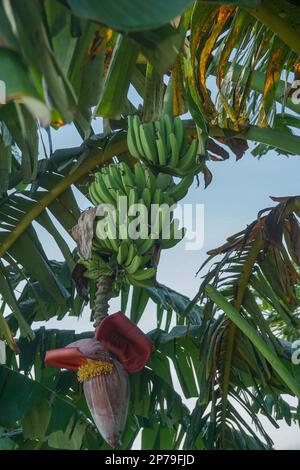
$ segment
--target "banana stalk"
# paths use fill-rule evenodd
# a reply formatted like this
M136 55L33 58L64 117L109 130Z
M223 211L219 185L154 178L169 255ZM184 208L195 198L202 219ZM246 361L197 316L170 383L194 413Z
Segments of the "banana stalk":
M97 286L95 296L95 303L93 315L94 322L94 326L97 327L101 322L108 314L109 305L109 301L111 297L113 278L110 276L100 276Z

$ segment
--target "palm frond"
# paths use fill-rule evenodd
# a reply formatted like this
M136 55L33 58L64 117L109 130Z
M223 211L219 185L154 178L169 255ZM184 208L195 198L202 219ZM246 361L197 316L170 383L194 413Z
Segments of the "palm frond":
M299 227L295 220L299 212L299 197L282 199L278 205L272 209L267 209L269 215L261 215L266 211L261 211L257 219L243 231L228 238L226 243L219 248L210 251L211 259L223 253L223 258L213 264L209 272L204 278L198 293L187 312L199 301L205 304L200 351L201 362L206 365L200 390L199 406L203 417L210 406L210 421L215 423L215 435L219 438L212 444L218 448L228 448L228 436L232 436L232 429L244 428L245 424L241 419L238 409L242 407L247 412L264 438L267 445L272 445L253 410L252 401L267 394L274 396L274 401L282 393L292 393L288 383L279 375L270 362L236 324L226 316L226 309L221 310L214 296L206 293L206 285L211 284L245 321L256 333L281 366L293 372L291 365L287 360L286 350L277 330L271 328L265 304L275 311L285 325L290 325L296 332L299 328L299 321L297 313L299 302L296 290L299 280L299 276L295 266L295 256L298 252L297 238L299 234ZM292 220L293 227L293 243L288 245L283 240L284 233L290 233ZM275 424L271 414L265 409L264 414Z
M285 21L285 18L293 18L294 32L299 37L297 18L299 18L299 8L287 2L281 1L273 5L266 6L266 2L256 10L245 10L239 7L227 6L208 5L204 2L199 2L195 4L191 20L191 33L189 41L190 67L191 78L189 85L194 100L205 116L208 121L221 127L239 130L247 129L248 125L257 125L263 127L273 127L277 111L276 100L280 99L283 111L286 104L290 105L289 96L291 83L284 82L295 71L298 61L298 53L289 47L273 24L264 24L263 20L267 16L261 17L254 12L264 8L270 9L270 15L277 15L279 21ZM212 95L208 92L206 82L212 75L216 77L216 83L219 93ZM256 77L260 77L260 84L258 88ZM279 79L283 79L284 87ZM281 92L279 96L279 84Z

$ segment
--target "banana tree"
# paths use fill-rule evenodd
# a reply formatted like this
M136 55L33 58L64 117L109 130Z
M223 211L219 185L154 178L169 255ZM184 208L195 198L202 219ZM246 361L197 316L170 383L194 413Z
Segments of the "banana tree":
M73 331L37 328L35 322L52 318L79 317L88 300L95 321L95 284L89 260L83 261L80 249L72 250L66 240L66 232L79 241L73 229L80 219L77 191L97 206L98 201L92 189L97 172L105 182L105 167L126 165L135 176L138 160L158 178L162 174L168 177L166 189L182 197L201 172L206 186L211 182L214 162L228 159L232 153L241 159L250 144L253 156L262 156L270 150L297 158L300 149L298 88L299 66L300 9L296 2L281 0L272 4L265 0L220 2L181 0L163 3L120 0L116 2L67 0L11 0L0 4L0 77L6 88L5 103L0 105L0 259L0 343L6 343L6 359L0 367L0 448L17 449L106 449L107 445L96 429L74 372L56 369L44 363L45 352L91 336L93 329L79 336ZM266 217L262 215L243 232L230 238L225 245L209 254L208 263L218 254L225 255L206 275L198 294L192 301L158 282L140 284L137 278L118 279L115 294L121 296L122 311L127 313L135 324L141 319L150 300L157 305L157 329L147 333L154 346L150 361L142 371L130 376L131 397L129 415L119 448L130 449L141 430L141 446L146 449L252 449L271 448L272 444L257 416L259 411L276 426L276 420L297 421L299 412L286 402L283 395L300 396L298 367L291 365L292 340L297 337L299 300L298 274L299 258L299 197L283 199ZM77 147L54 149L52 139L54 132L73 122L83 142ZM52 260L40 241L38 227L43 227L53 238L63 256L64 262ZM190 412L182 397L196 399L194 410ZM140 96L143 104L137 108L132 89ZM182 395L174 391L174 376L181 386ZM174 185L173 176L181 177L184 186ZM247 410L250 420L244 420L241 409ZM189 112L188 120L178 118ZM81 275L86 268L90 278ZM133 295L128 307L129 289Z

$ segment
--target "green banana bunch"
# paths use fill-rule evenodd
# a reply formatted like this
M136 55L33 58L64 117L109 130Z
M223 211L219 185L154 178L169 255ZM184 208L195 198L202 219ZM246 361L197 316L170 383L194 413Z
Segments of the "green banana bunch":
M127 281L135 285L146 286L152 285L153 279L156 273L156 269L152 267L147 266L152 256L155 240L148 239L144 240L139 240L139 248L137 242L126 239L122 240L114 238L109 232L105 238L100 235L96 221L95 235L93 241L92 259L83 262L88 269L86 277L93 279L97 279L102 274L111 275L113 271L102 259L98 254L108 254L112 260L110 265L114 265L119 275L122 274Z
M101 276L104 275L110 276L114 273L112 269L107 262L106 262L98 255L94 253L90 259L86 260L83 258L81 256L79 262L88 269L85 271L84 276L85 277L89 279L96 280Z
M141 160L147 165L151 167L159 167L163 172L171 175L183 177L189 175L194 175L198 173L202 170L205 159L206 151L202 142L200 143L197 138L188 143L182 122L179 117L171 118L167 113L160 121L141 123L138 115L128 116L128 127L127 140L129 152L136 158ZM199 148L201 151L199 157Z
M94 182L91 183L89 187L89 194L92 201L95 205L104 204L111 204L117 208L119 196L128 196L131 189L136 189L136 184L135 177L128 165L124 163L118 164L111 164L108 166L101 169L101 171L96 173Z
M111 164L105 167L95 175L95 180L90 186L89 190L92 201L97 205L103 203L111 204L117 209L120 196L126 197L128 207L137 203L143 204L149 211L148 226L152 223L151 216L152 204L160 205L165 204L172 209L170 213L170 219L172 220L173 211L172 207L176 202L185 196L193 180L193 175L184 176L179 183L175 184L171 175L163 173L160 173L155 177L152 171L141 162L137 162L133 172L125 162L117 164ZM96 236L98 245L98 249L108 252L118 252L119 246L119 242L109 236L102 239L98 234L96 226ZM115 221L117 234L121 239L127 239L127 226L118 219L118 211L116 211L117 216L117 220ZM156 235L157 240L160 238L161 229ZM134 216L128 216L129 223ZM164 221L160 221L160 225L164 225Z
M153 279L155 278L156 274L156 268L152 267L150 267L150 268L138 270L135 274L131 275L128 275L127 278L128 282L134 286L139 287L153 287Z
M134 286L144 287L152 285L156 274L156 268L150 265L154 251L160 248L169 248L176 245L181 239L175 237L175 220L173 220L173 210L159 211L156 216L157 229L153 235L149 229L152 225L152 204L162 205L166 203L167 209L171 207L186 194L193 180L193 175L184 176L179 183L175 184L171 175L162 171L155 176L151 169L139 160L132 171L125 162L111 164L102 168L100 172L96 173L94 182L89 186L89 191L92 202L96 205L103 204L111 204L115 209L119 208L119 201L121 196L127 197L128 209L132 204L141 203L148 209L148 221L146 221L148 238L132 240L128 237L128 225L135 216L128 216L127 222L121 221L118 209L114 213L113 225L104 229L101 223L102 217L96 217L94 228L94 236L92 242L92 258L104 256L105 260L109 259L109 269L113 269L118 279L122 278ZM89 264L87 276L96 280L97 273L101 272L100 266ZM170 238L164 239L165 227L170 227ZM171 136L170 143L170 149L173 145Z
M143 253L138 249L135 243L133 243L129 240L124 240L120 243L117 255L117 261L120 269L124 271L127 281L134 285L138 285L142 287L146 287L148 285L152 285L152 281L156 274L156 268L152 267L146 267L151 259L152 254L146 254L153 248L153 244L149 244L146 248L142 249Z
M156 177L151 170L140 162L135 163L134 172L126 163L122 162L118 164L111 164L103 169L95 175L95 180L89 185L89 194L92 201L95 205L104 204L109 204L118 209L118 203L120 196L126 197L128 202L128 206L138 203L143 203L149 210L152 204L159 204L163 203L171 205L185 195L184 189L188 190L187 182L192 182L192 176L182 180L183 184L175 185L171 174L159 173Z
M172 176L164 173L159 173L156 177L151 170L140 162L135 163L134 173L126 163L122 162L118 164L111 164L95 174L95 180L89 185L89 194L92 201L95 205L104 204L110 204L116 207L118 206L118 200L120 196L124 196L128 197L130 203L143 197L146 187L150 192L152 198L158 188L166 192L173 184Z

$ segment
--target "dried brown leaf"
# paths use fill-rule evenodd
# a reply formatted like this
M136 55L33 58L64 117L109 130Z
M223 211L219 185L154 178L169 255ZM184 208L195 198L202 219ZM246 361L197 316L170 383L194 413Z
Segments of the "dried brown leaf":
M91 257L92 243L93 236L94 232L94 221L96 216L97 210L96 208L89 208L82 213L79 218L77 225L72 228L71 232L72 236L77 243L79 250L81 254L85 259L89 259Z
M205 189L209 186L212 180L213 176L211 172L207 167L208 166L205 166L203 172L204 175Z
M285 224L284 231L285 239L291 256L295 262L299 265L300 263L300 226L298 221L292 213L289 218L288 222Z
M235 155L237 161L241 159L242 158L249 147L247 141L242 139L234 138L229 138L231 139L226 139L224 143L228 146Z
M210 138L208 140L207 147L209 151L217 155L223 159L221 160L225 160L229 159L230 156L228 151L226 150L221 146L214 140Z
M88 302L89 298L88 293L88 280L84 275L84 274L87 269L86 267L81 264L77 263L74 268L72 272L72 279L74 280L77 292L78 292L79 297L80 297L86 302Z

